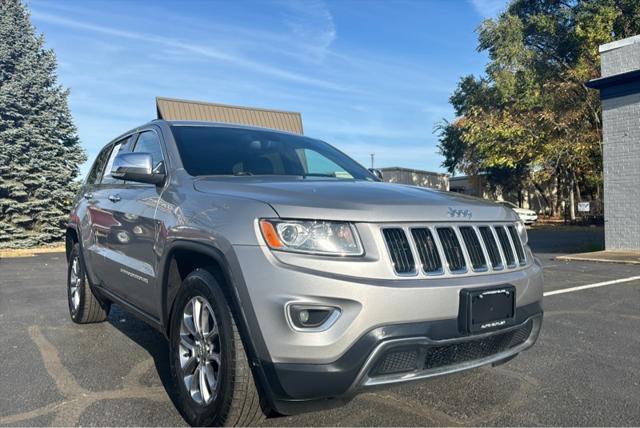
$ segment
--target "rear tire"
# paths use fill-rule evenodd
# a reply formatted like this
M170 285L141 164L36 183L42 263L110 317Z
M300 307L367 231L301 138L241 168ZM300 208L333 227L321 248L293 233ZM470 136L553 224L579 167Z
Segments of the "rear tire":
M203 269L196 269L185 278L174 303L170 326L170 361L171 371L177 393L178 409L186 421L193 426L250 426L259 424L265 417L261 405L261 401L233 315L218 281L212 274Z
M90 286L80 252L79 244L75 243L70 253L68 265L67 288L68 302L70 317L75 323L82 324L102 322L108 318L110 307L110 303L103 303L99 301L93 293Z

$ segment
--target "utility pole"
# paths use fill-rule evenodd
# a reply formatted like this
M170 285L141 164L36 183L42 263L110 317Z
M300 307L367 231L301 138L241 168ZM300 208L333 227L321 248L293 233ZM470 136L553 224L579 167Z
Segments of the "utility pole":
M375 168L374 167L374 161L375 153L371 153L370 155L371 159L371 169Z

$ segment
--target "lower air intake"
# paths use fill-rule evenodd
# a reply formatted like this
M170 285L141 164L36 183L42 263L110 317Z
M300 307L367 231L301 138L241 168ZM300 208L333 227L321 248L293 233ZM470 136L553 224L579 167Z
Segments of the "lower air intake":
M411 350L407 350L393 351L385 354L376 366L373 372L374 375L379 375L399 373L412 371L417 368L418 356L418 349L413 349Z
M532 330L532 322L528 322L527 324L517 329L494 335L484 338L446 345L430 347L427 350L424 362L424 369L433 369L466 362L482 359L507 350L525 342Z
M380 356L373 368L368 374L372 377L413 372L417 370L433 370L455 365L484 359L522 344L530 337L534 323L530 321L518 328L484 337L443 345L419 345L409 348L405 347L392 349Z

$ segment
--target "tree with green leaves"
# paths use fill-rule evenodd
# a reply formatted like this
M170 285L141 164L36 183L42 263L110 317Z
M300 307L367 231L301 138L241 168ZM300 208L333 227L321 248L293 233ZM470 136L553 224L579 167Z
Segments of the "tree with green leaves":
M78 185L73 181L79 175L79 166L86 158L78 138L67 103L68 92L58 84L56 76L56 58L53 51L45 48L44 37L37 34L30 21L29 13L20 0L0 0L0 248L34 246L58 240L64 235L64 226Z
M484 21L479 30L479 50L488 52L490 60L484 76L467 76L462 78L450 100L458 117L455 121L439 123L440 151L445 157L443 164L450 172L461 171L468 174L486 173L490 183L506 190L534 185L557 214L562 200L585 192L595 195L599 194L602 180L602 162L600 104L597 92L586 87L585 82L599 76L598 45L640 33L640 2L633 0L514 0L498 18Z

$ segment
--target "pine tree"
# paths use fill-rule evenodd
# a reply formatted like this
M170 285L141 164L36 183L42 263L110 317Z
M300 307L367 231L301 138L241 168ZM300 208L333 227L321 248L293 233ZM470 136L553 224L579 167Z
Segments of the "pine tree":
M57 66L54 52L44 47L44 37L37 34L30 21L30 14L20 0L0 0L0 247L25 247L43 244L58 240L64 235L64 227L78 184L73 180L79 175L79 166L86 158L78 138L67 103L68 91L57 82L56 71Z

